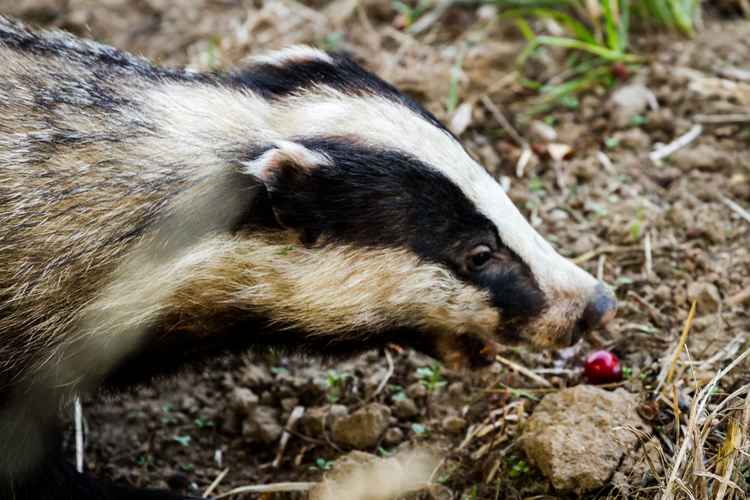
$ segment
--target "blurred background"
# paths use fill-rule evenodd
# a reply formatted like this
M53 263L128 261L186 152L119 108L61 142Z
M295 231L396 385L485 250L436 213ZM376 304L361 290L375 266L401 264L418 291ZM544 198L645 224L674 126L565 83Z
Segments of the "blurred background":
M245 354L218 360L155 386L84 401L86 467L100 475L142 486L167 487L200 495L216 480L214 495L239 486L284 481L316 481L353 448L384 457L415 443L428 444L444 458L425 499L567 498L745 498L750 486L750 364L741 357L750 347L750 25L749 0L498 0L494 1L398 0L271 1L215 0L0 0L0 12L34 24L62 29L142 55L164 65L219 72L241 64L249 55L300 43L346 52L415 98L441 118L508 191L515 203L560 251L614 287L622 307L611 327L570 349L545 354L510 349L485 373L456 373L398 346L342 363ZM601 388L585 385L584 358L599 349L619 356L622 375ZM281 493L261 498L300 498L299 494ZM695 319L686 321L692 303L698 305ZM280 445L283 429L291 429L285 445Z

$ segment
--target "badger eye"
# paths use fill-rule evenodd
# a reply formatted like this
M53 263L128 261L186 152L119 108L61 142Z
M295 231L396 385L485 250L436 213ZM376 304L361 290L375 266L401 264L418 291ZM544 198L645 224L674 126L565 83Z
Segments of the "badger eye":
M468 267L470 271L477 271L482 269L491 259L493 255L492 251L487 245L478 245L471 250L468 255Z

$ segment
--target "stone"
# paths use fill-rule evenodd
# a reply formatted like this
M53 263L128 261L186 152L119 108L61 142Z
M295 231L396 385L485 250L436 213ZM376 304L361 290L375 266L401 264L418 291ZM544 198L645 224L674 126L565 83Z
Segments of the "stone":
M645 151L650 147L651 143L650 137L639 127L629 129L616 132L612 137L617 141L620 146L638 151Z
M706 282L693 282L689 284L687 292L688 299L691 303L696 300L698 313L703 314L712 313L718 311L721 303L721 298L718 289L714 284Z
M680 149L670 156L670 162L684 171L701 170L711 172L715 172L723 170L731 166L734 162L731 154L725 151L717 145L705 144L701 144L694 146Z
M471 125L472 121L473 105L469 102L464 102L456 109L448 124L448 128L457 136L459 136Z
M398 417L404 419L409 419L417 415L418 415L419 411L413 399L407 397L407 398L396 400L393 405L393 413Z
M325 473L322 481L318 482L309 492L307 500L331 500L354 499L381 500L415 498L411 494L424 489L431 481L431 477L438 463L437 457L423 450L405 450L392 457L384 458L359 451L353 451L337 459L330 470Z
M614 91L610 97L607 106L612 120L617 128L624 128L632 125L633 121L636 116L644 114L647 110L651 102L656 102L656 98L651 90L641 84L629 84L621 87Z
M540 142L554 142L557 138L557 132L553 127L541 121L536 120L531 122L529 129L529 134L532 140Z
M385 433L383 437L383 443L389 446L394 446L399 444L403 441L404 437L404 433L400 428L396 427L390 427Z
M731 176L728 187L729 187L729 191L733 197L745 200L750 200L750 176L738 173Z
M242 424L242 435L254 441L257 441L268 444L275 442L281 436L283 429L278 420L278 414L275 408L264 406L258 406L249 414Z
M453 399L457 401L462 401L466 398L468 393L466 388L463 382L458 381L452 383L448 386L447 391L448 395Z
M528 421L521 438L521 445L529 459L536 464L559 492L573 492L579 495L602 487L612 475L624 455L632 452L638 442L637 436L623 427L627 426L646 431L650 430L637 413L638 401L635 396L622 389L611 392L594 386L580 385L547 396L541 401Z
M332 419L331 434L334 441L341 445L357 449L362 449L374 447L389 425L390 408L378 403L372 403L351 414Z
M233 409L245 415L249 414L257 405L259 402L259 398L254 392L247 388L243 387L235 387L230 394L230 404Z
M272 384L273 379L267 367L255 364L247 364L241 371L239 377L242 384L251 387L264 387Z
M414 399L420 399L426 397L427 394L427 390L421 382L416 382L407 387L405 391L408 396Z
M339 404L335 404L331 406L329 411L331 418L338 418L342 417L347 416L349 412L347 406Z
M295 407L299 405L299 399L294 397L285 398L280 401L280 405L283 410L287 412L291 412Z
M300 424L303 431L307 436L314 437L322 436L325 432L326 420L328 413L328 409L325 407L313 407L307 409L300 421Z
M442 422L442 426L445 431L451 434L460 434L465 430L467 423L465 419L458 416L452 415L444 418Z
M653 437L640 448L632 453L625 456L623 462L613 476L611 482L615 488L623 498L630 498L636 496L635 494L641 485L649 483L656 480L654 473L660 476L663 472L661 453L661 445L657 438Z

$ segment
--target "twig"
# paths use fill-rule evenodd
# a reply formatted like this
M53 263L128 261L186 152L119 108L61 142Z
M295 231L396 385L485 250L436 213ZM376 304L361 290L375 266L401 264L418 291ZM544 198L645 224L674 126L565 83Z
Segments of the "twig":
M214 480L206 489L203 494L203 497L209 497L211 493L212 493L225 477L228 473L230 469L226 468L219 473L219 474Z
M709 124L747 123L750 123L750 114L740 113L734 113L730 114L702 114L694 115L693 119L698 123Z
M418 34L427 30L439 20L453 3L455 3L455 0L440 0L431 11L425 14L416 21L408 30L410 34Z
M604 169L609 173L615 173L615 169L613 164L610 158L603 152L600 149L596 154L597 159L601 164Z
M544 387L552 387L551 383L542 377L538 375L529 369L523 366L508 359L498 355L496 356L496 360L501 363L522 374L528 378L536 382L540 385Z
M522 152L516 164L516 173L517 177L522 177L527 163L531 158L533 153L528 143L517 131L510 122L492 101L488 95L483 95L480 99L483 104L490 112L495 119L503 128L522 150Z
M669 371L667 373L666 381L669 385L672 381L673 377L679 357L686 343L687 337L693 322L696 313L697 301L693 301L687 318L684 325L682 333L672 359Z
M727 299L727 303L731 306L740 305L749 299L750 299L750 286L749 286L732 296Z
M720 68L717 72L721 77L728 78L740 81L746 81L750 82L750 70L742 68L728 66L726 67Z
M305 409L303 406L296 406L292 411L287 421L286 427L282 434L275 459L271 465L275 468L279 467L286 447L290 437L290 430L294 428L298 420L304 415Z
M392 357L386 348L385 355L388 366L387 371L384 377L379 384L375 391L372 395L370 399L375 398L385 387L392 376L394 372L394 363Z
M732 200L722 195L719 195L719 200L732 210L739 216L746 221L750 223L750 212L749 212L738 204Z
M652 249L651 238L650 231L646 233L643 242L644 247L645 265L645 273L647 279L651 279L653 275L653 270Z
M84 450L83 427L82 405L79 397L76 397L74 401L75 438L76 446L76 469L79 473L83 473L84 459Z
M649 154L649 158L652 162L656 163L669 156L678 150L688 145L701 135L703 128L700 124L696 124L686 133L670 143L655 150Z
M572 259L573 263L580 265L602 254L614 253L632 251L635 249L632 247L627 247L617 246L609 245L611 246L606 246L595 249L580 255Z
M215 500L238 494L255 493L293 492L294 491L301 492L308 491L314 487L317 483L311 482L283 482L264 485L250 485L238 487L224 493L214 496Z

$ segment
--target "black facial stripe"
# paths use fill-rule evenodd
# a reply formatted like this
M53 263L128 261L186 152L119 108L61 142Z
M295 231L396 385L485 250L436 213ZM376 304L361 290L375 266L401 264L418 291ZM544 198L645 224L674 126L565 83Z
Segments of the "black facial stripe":
M247 88L270 99L288 96L296 92L316 86L323 85L353 96L365 96L372 95L384 97L408 108L433 125L449 133L442 123L433 115L412 99L404 95L391 85L365 69L343 53L330 54L333 63L318 59L310 59L297 62L291 60L283 64L258 64L245 71L227 77L227 82Z
M282 224L324 235L328 239L367 246L409 248L424 260L448 266L459 277L489 292L495 305L503 311L505 320L509 322L514 318L529 318L538 314L544 306L544 299L527 266L508 248L502 250L514 258L490 277L466 272L456 261L456 248L468 244L501 243L494 224L481 213L458 186L438 170L406 153L369 147L345 138L307 138L296 141L308 148L326 154L333 163L310 170L281 167L270 184L269 196Z

